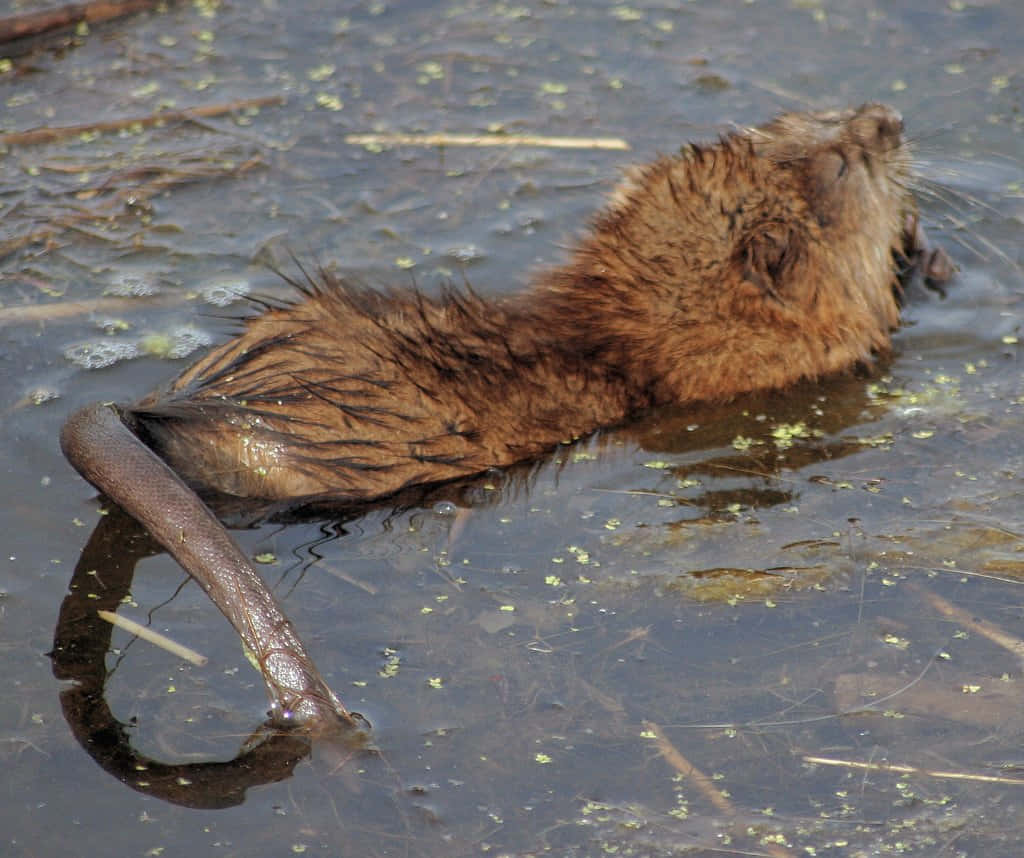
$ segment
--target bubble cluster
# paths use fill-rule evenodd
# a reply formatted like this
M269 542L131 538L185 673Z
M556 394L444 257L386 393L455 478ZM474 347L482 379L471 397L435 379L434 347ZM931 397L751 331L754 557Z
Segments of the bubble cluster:
M221 307L227 306L240 298L247 296L252 290L251 284L248 280L240 279L227 279L214 281L200 286L198 291L205 302L214 306Z
M64 352L65 358L81 368L90 370L99 369L111 366L121 361L136 358L139 354L138 346L134 343L110 339L101 339L69 346Z
M149 275L130 272L120 272L112 276L108 285L104 290L104 294L119 297L148 297L159 293L160 288Z
M483 259L485 255L483 251L475 245L471 244L451 248L446 251L446 256L464 264L468 264Z
M27 400L34 405L41 405L45 403L59 398L60 394L56 389L44 387L36 387L29 391L26 395Z

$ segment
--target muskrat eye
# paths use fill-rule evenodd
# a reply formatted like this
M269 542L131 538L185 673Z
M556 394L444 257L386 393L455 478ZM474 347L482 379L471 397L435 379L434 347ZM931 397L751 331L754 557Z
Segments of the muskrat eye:
M811 169L816 184L820 190L826 190L835 181L841 179L848 173L849 163L843 152L837 149L833 149L822 153L815 159Z
M804 168L806 195L807 202L823 226L837 215L837 198L845 193L847 179L856 163L849 160L844 151L837 147L817 153L809 159Z

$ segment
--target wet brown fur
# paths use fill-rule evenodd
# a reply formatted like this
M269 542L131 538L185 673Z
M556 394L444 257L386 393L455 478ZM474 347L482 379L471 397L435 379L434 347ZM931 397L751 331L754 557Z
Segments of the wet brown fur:
M393 494L413 484L444 481L530 458L554 445L658 404L723 399L841 371L887 348L898 317L893 254L901 252L904 219L914 208L906 189L909 166L898 114L877 104L838 114L793 114L634 170L561 267L539 274L530 290L505 300L487 300L467 290L450 289L436 299L413 291L376 293L323 278L303 286L301 299L248 320L242 334L208 354L173 383L126 410L137 432L190 484L216 492L269 500L319 498L361 500Z

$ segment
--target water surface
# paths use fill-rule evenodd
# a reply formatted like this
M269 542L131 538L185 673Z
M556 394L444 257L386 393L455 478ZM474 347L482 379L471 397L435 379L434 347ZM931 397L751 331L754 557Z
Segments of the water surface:
M147 117L161 110L265 100L262 108L7 146L0 161L4 485L0 639L9 691L0 707L6 794L0 808L5 855L504 855L837 854L1018 855L1021 836L1019 580L1024 568L1021 324L1021 10L1013 3L821 3L302 3L183 4L6 52L12 67L0 75L0 133ZM913 304L892 360L875 372L710 410L669 412L560 450L538 467L479 481L452 506L373 511L349 520L267 524L241 531L335 688L373 723L372 747L277 742L245 767L200 765L233 758L264 717L261 685L217 611L164 555L141 560L120 610L209 656L198 669L117 630L106 658L105 697L77 694L46 657L72 573L101 516L93 492L61 459L56 438L64 416L86 401L135 398L181 370L187 348L226 337L245 302L224 303L235 289L284 294L267 262L329 266L373 284L468 282L485 295L512 291L559 254L629 163L795 107L838 107L870 99L896 104L919 148L925 222L962 268L948 292ZM508 133L627 140L631 150L349 145L346 134L367 133ZM125 523L109 528L115 560L94 572L113 587L121 561L145 549Z

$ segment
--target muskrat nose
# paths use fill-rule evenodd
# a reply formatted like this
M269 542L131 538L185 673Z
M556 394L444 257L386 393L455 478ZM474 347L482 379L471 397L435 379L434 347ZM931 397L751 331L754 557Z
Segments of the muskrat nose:
M870 103L862 106L851 121L851 130L856 140L867 149L878 151L889 151L897 148L901 145L904 126L901 114L893 108L885 104Z

